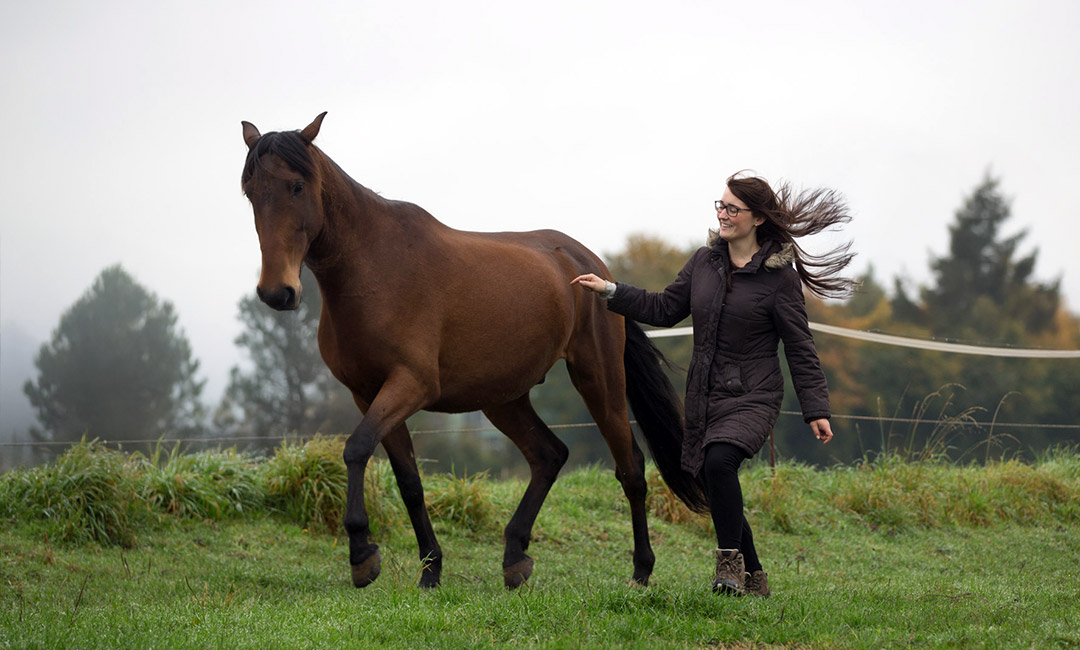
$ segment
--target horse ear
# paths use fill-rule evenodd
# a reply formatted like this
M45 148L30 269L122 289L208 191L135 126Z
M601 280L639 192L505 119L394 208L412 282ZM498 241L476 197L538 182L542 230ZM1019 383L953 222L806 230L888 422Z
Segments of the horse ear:
M241 123L243 128L243 135L245 142L249 148L253 147L256 140L261 137L261 134L257 128L252 124L243 120Z
M323 119L328 112L323 112L316 117L313 122L303 129L300 134L309 142L312 142L318 135Z

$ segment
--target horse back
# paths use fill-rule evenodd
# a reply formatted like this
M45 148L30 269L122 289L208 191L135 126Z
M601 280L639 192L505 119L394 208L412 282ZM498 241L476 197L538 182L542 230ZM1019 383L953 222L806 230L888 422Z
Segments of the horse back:
M429 387L433 396L429 411L470 411L515 399L539 382L556 361L567 357L572 339L614 330L610 321L615 318L596 297L569 283L575 276L588 272L607 273L602 261L578 241L558 231L480 233L436 227L413 238L382 260L377 287L358 274L352 287L336 296L324 296L324 309L320 326L320 348L333 373L360 397L369 401L389 374L404 367Z

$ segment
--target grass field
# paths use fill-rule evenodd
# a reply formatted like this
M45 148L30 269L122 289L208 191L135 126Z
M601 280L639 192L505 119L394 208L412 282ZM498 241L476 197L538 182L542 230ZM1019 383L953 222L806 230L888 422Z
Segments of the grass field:
M860 466L817 470L795 464L751 467L742 475L748 510L774 595L770 599L717 597L710 591L713 539L708 523L673 506L665 489L655 482L650 499L656 570L649 588L630 586L630 526L627 506L612 472L591 468L561 476L538 519L531 549L537 567L529 584L511 593L502 587L500 531L525 484L429 475L425 481L445 557L442 587L427 592L415 588L420 568L411 531L395 499L387 498L393 482L385 467L373 467L377 536L383 551L383 573L374 585L359 591L349 581L346 543L315 518L248 506L242 514L210 517L183 513L162 500L120 544L68 535L49 518L23 515L22 505L8 503L0 520L0 648L471 648L478 647L869 648L892 647L1080 648L1080 455L1062 452L1031 464L1012 462L980 467L883 459ZM9 473L0 484L0 497L12 497L33 480Z

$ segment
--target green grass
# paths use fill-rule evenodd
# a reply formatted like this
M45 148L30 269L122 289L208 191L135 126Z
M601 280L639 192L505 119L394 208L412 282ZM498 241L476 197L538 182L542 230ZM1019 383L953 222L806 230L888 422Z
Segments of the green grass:
M862 465L819 470L787 462L774 470L755 464L742 474L747 509L774 594L770 599L716 597L710 590L713 538L707 521L672 505L665 487L653 480L650 493L652 541L658 560L650 588L631 587L629 510L612 472L591 467L561 476L538 519L531 549L537 567L529 584L511 593L502 588L500 529L515 507L525 484L436 475L424 479L445 557L442 587L428 592L416 589L421 564L386 463L373 463L368 480L383 519L374 521L383 556L383 575L364 591L350 586L345 537L326 533L321 521L283 507L243 508L243 516L169 512L148 502L124 507L138 527L134 540L77 534L61 540L31 506L6 501L33 471L0 477L0 648L315 648L338 647L453 648L501 647L852 648L909 647L984 648L1080 648L1080 454L1059 451L1031 464L1009 462L980 467L934 462L912 463L886 457ZM100 463L124 474L116 491L139 493L147 471L131 459L112 455ZM270 461L239 472L240 476L268 476ZM31 481L45 495L45 471Z

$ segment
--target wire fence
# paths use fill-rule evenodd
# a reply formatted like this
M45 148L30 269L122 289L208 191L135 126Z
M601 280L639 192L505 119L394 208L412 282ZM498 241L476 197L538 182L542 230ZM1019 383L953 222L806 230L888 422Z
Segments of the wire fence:
M874 422L880 424L948 425L957 427L1008 429L1039 429L1080 431L1080 424L1030 423L983 421L966 418L931 418L897 417L833 414L831 419L866 422ZM272 436L224 435L130 439L113 441L101 439L102 444L139 445L165 443L223 444L245 442L276 442L308 440L316 434L292 433ZM470 427L410 430L411 435L500 433L494 425ZM44 448L69 446L77 443L69 441L22 441L0 442L0 447ZM582 422L548 425L554 431L581 429L597 429L595 422ZM780 415L802 417L799 411L782 410ZM633 426L637 421L631 420Z
M912 338L878 332L863 331L811 322L809 328L818 332L858 340L894 346L953 353L1000 357L1054 359L1069 359L1080 358L1080 350L1055 350L973 345L946 340ZM834 414L832 419L896 424L933 425L947 424L956 427L1063 430L1080 431L1080 424L1034 423L979 421L972 418L936 419ZM101 440L105 444L124 444L137 445L163 443L215 444L251 442L266 443L309 439L313 436L296 433L276 436L231 435L176 437L115 441ZM71 446L73 441L51 441L36 440L0 442L0 448L43 448ZM444 429L419 429L411 431L412 435L460 433L470 434L497 432L497 428L489 425L479 427ZM645 333L651 338L662 338L693 335L692 326L664 329L650 330ZM548 425L553 430L596 428L595 422ZM783 410L781 416L802 416L799 412Z

